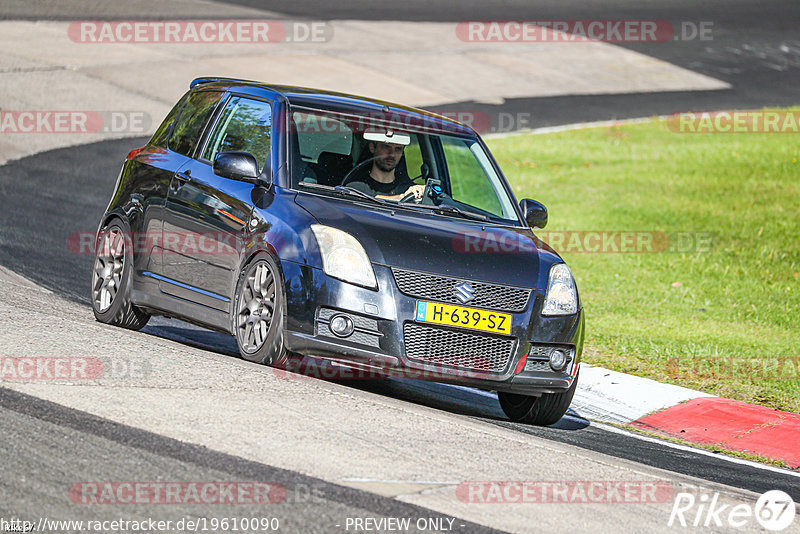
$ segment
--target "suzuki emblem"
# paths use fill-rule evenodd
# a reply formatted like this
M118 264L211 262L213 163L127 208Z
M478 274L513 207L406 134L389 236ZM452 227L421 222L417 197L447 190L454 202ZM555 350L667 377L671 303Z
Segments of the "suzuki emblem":
M468 283L464 282L455 286L454 291L454 295L461 303L465 304L471 301L475 298L474 290Z

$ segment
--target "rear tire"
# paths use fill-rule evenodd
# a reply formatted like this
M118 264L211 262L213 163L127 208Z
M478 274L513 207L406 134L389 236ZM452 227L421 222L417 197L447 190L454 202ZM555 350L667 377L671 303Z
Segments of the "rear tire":
M498 392L498 397L502 410L512 421L542 426L551 425L559 421L568 409L575 393L578 380L577 375L571 386L565 391L558 393L543 394L539 397L517 394Z
M130 297L133 262L132 245L128 232L124 230L121 222L115 219L101 230L96 241L96 247L91 296L94 315L99 322L137 331L144 327L150 319L150 315L140 309L133 304Z

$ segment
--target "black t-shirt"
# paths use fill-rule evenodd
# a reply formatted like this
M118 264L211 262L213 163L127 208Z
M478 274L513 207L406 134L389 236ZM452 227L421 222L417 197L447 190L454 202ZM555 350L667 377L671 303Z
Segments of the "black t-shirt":
M368 165L357 171L354 179L346 184L346 185L371 195L382 195L391 196L401 194L414 184L407 176L398 176L396 170L394 182L388 183L382 183L375 180L369 174L371 169Z

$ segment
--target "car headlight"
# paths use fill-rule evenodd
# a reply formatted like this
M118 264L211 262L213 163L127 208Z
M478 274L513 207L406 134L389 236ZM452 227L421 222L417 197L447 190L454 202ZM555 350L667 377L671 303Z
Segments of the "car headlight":
M323 269L326 274L344 281L373 289L377 288L376 278L368 257L362 245L351 235L338 229L314 223L311 227L319 246L322 257Z
M569 269L566 264L560 263L552 266L550 270L548 285L544 306L542 311L542 315L569 315L577 313L578 302L575 282Z

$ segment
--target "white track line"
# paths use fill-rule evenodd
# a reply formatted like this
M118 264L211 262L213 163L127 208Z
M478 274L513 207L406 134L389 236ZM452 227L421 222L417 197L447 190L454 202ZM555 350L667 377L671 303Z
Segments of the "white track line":
M741 458L733 457L723 453L715 453L701 448L697 448L668 441L659 439L598 422L592 421L591 425L607 431L626 435L643 441L665 445L672 448L728 461L733 463L745 465L751 467L796 477L800 478L800 472L795 471L764 464Z
M603 430L627 436L644 441L663 445L671 448L727 461L733 463L744 465L773 472L785 474L800 478L800 472L777 467L727 455L723 453L715 453L704 449L678 443L645 435L632 431L623 429L598 421L586 419L577 415L565 414L564 418L580 423L589 423L590 425ZM473 390L464 386L450 386L460 389L473 392L483 396L495 398L495 394L480 390Z

